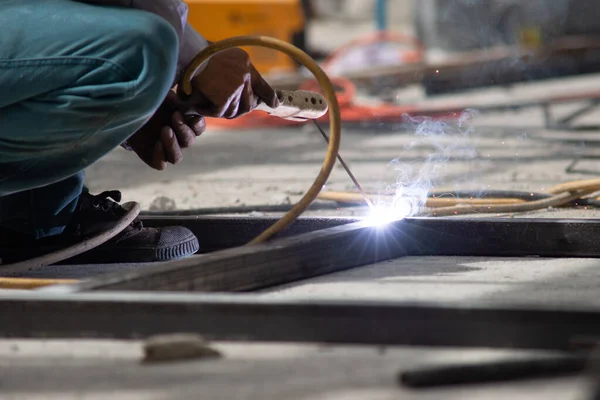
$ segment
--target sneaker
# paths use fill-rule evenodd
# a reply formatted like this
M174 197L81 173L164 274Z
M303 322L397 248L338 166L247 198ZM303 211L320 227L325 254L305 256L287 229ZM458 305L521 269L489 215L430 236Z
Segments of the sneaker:
M118 191L106 191L96 196L84 191L81 195L71 221L62 234L37 240L30 237L0 228L0 258L4 264L26 260L70 246L105 230L125 215L126 211L120 204L122 194ZM195 254L199 249L198 240L190 230L184 227L176 226L156 228L144 226L141 220L136 218L132 223L112 239L97 247L61 263L141 263L165 261L183 258Z

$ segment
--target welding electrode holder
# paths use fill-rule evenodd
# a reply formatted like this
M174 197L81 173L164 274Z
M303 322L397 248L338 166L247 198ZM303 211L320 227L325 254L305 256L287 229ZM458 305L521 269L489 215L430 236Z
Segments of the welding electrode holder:
M315 120L325 115L328 110L327 101L323 96L318 93L301 90L292 91L280 90L275 90L279 101L279 106L275 108L271 108L264 103L260 103L254 110L261 110L266 112L273 116L292 121L300 121Z
M286 90L276 90L276 94L279 101L278 107L272 108L261 102L255 107L253 111L264 111L273 116L291 121L304 122L310 120L317 120L326 114L328 110L327 101L324 96L316 92L301 90L290 91ZM201 116L195 111L190 111L185 113L186 116Z
M258 46L280 51L295 59L311 72L319 84L325 96L321 100L326 102L330 115L330 137L327 152L321 170L312 185L298 203L280 219L248 244L257 244L268 240L288 227L308 208L317 197L326 183L335 165L339 150L341 139L341 120L340 109L334 87L329 78L317 63L307 54L295 46L279 39L262 36L239 36L212 43L196 55L182 76L179 85L185 95L192 95L192 79L201 66L214 55L219 52L230 48L248 46ZM293 107L299 105L295 101L283 97L284 106L287 99L288 105ZM317 104L312 104L311 98L305 97L310 105L316 107L320 97L315 97ZM265 111L275 114L278 109ZM317 108L312 111L326 112ZM294 115L290 115L286 118L294 118ZM284 92L278 92L279 96ZM310 92L313 95L320 95ZM286 109L282 108L281 113Z

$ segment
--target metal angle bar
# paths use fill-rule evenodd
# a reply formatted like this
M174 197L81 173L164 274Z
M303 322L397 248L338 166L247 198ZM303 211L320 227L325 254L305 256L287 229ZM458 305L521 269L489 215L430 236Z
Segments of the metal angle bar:
M386 245L387 239L383 232L364 230L366 224L359 222L280 239L268 243L229 249L187 259L162 263L121 273L111 274L75 284L70 289L76 291L99 290L189 291L216 292L249 291L283 284L375 262L403 256L405 253L402 247ZM376 235L380 240L373 240L370 235Z
M226 292L255 290L409 255L418 256L476 256L505 257L534 256L557 257L600 257L600 246L597 240L600 235L600 220L487 219L418 218L397 221L381 227L373 226L360 222L329 228L273 241L269 243L225 250L188 259L174 261L84 281L71 287L75 291L101 290L182 291L216 291Z
M596 338L600 336L600 309L553 309L538 307L475 305L460 303L419 303L315 300L307 301L270 301L251 295L211 295L131 292L112 293L58 294L54 293L16 294L0 294L0 338L94 338L137 339L156 334L173 333L198 333L211 340L332 343L386 345L515 348L526 349L573 350L585 340Z
M241 246L249 242L278 220L278 217L240 217L172 216L167 213L162 216L155 214L151 216L147 215L140 218L146 226L162 227L173 225L180 225L189 228L198 238L201 247L200 252L206 253ZM288 237L360 221L360 218L352 217L301 217L277 237L282 238Z
M259 215L265 213L284 213L293 208L294 204L258 204L254 205L224 206L180 209L162 211L142 210L139 215L140 217L151 216L211 216L244 216L250 214ZM307 211L318 211L337 210L348 205L344 204L339 204L328 202L316 201L307 208Z

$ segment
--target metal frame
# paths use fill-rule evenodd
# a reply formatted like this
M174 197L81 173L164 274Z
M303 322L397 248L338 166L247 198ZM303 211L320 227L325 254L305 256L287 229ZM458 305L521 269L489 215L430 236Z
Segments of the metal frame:
M279 218L274 216L260 217L228 216L214 216L174 215L142 214L140 218L146 226L162 227L172 225L184 226L190 229L197 237L201 245L201 253L207 253L242 246L249 242L277 221ZM278 239L294 236L328 228L359 222L362 218L350 217L300 217L289 227L285 231L278 235Z
M251 291L405 256L445 255L450 256L493 256L508 257L531 256L566 257L600 257L600 246L597 239L600 235L600 220L509 219L409 218L378 227L350 218L345 225L342 219L304 219L291 230L308 232L278 239L266 244L231 248L192 258L164 263L88 280L72 286L72 291L133 291L181 291L226 292ZM271 223L272 219L247 220L241 223L237 220L180 218L174 219L147 219L146 223L158 225L178 224L187 226L212 248L223 248L225 244L233 246L241 245ZM310 232L313 221L321 228L329 223L334 226Z
M407 255L538 256L563 256L600 257L600 220L418 218L401 220L380 227L370 226L353 218L302 218L286 232L287 236L262 245L231 248L191 258L84 281L79 284L46 288L30 293L0 293L0 337L41 338L143 338L152 334L180 332L197 332L213 340L269 341L387 345L482 347L574 350L581 341L591 343L600 336L600 309L553 309L537 307L486 304L331 301L314 299L310 301L273 301L253 294L177 293L173 291L232 292L249 291ZM212 248L224 248L254 235L272 222L274 218L171 218L165 217L144 217L145 224L158 226L176 223L191 228L199 237L208 239Z

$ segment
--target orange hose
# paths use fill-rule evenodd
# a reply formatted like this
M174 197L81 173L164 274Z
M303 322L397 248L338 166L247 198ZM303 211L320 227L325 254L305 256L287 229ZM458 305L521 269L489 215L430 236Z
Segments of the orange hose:
M322 67L327 71L333 63L351 50L360 47L364 47L373 44L387 42L402 44L407 44L415 49L414 50L401 52L404 57L397 61L407 61L413 63L423 62L425 51L423 44L414 37L400 34L396 32L388 31L378 31L366 35L357 39L353 40L330 53L322 63Z

